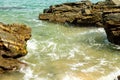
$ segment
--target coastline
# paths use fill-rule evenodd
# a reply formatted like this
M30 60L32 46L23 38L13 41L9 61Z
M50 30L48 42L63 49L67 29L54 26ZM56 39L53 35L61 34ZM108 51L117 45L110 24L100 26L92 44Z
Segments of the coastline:
M1 22L12 23L14 22L27 24L27 25L31 26L32 32L32 36L30 40L26 43L27 45L26 49L27 47L28 54L22 58L18 58L19 60L28 64L25 68L23 67L16 71L12 72L7 72L3 74L0 75L0 79L3 80L31 80L29 79L38 80L55 80L53 79L62 80L78 80L82 78L85 79L99 80L99 79L103 80L112 79L116 79L119 74L119 69L120 65L119 62L120 60L119 55L120 47L119 45L115 45L109 42L108 43L107 37L105 31L102 27L90 26L81 27L81 25L75 26L77 25L67 25L65 22L65 26L63 22L63 25L54 23L47 21L38 20L38 16L40 12L49 5L53 3L54 4L58 4L66 1L66 2L70 0L64 0L62 1L58 0L54 0L54 3L49 1L39 0L30 1L28 0L18 1L20 0L12 1L14 0L9 0L7 4L11 6L14 6L10 4L14 4L16 6L25 7L25 9L10 9L0 10L1 18L0 17ZM104 15L108 21L108 22L105 23L112 25L109 23L108 15ZM24 31L19 31L22 32Z

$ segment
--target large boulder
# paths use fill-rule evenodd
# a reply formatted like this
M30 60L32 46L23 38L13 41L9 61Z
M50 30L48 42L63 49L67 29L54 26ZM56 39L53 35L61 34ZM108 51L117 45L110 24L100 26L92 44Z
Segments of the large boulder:
M113 43L119 45L120 45L120 11L115 11L117 12L113 11L115 12L105 12L103 15L104 18L103 19L105 27L104 28L106 32L108 40Z
M27 54L26 45L27 40L30 39L31 35L31 29L25 25L17 24L7 24L7 25L3 23L0 23L0 71L13 70L17 69L21 63L21 62L16 59L17 58L21 57Z

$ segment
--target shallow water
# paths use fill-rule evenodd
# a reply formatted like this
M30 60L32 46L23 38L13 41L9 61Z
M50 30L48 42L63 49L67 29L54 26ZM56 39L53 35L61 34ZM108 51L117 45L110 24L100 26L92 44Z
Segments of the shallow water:
M2 74L0 76L0 80L114 80L119 73L120 75L120 68L119 70L120 65L119 60L120 62L120 46L118 46L111 44L107 41L106 35L103 28L99 28L89 27L91 28L86 27L82 28L71 25L67 25L57 24L52 23L39 20L38 19L39 12L40 14L44 8L46 8L52 4L56 4L65 2L76 1L74 0L44 0L36 0L32 1L28 0L14 0L16 1L10 0L0 0L0 21L6 23L14 23L12 22L19 23L23 23L29 25L32 29L32 36L31 40L29 40L27 44L28 44L27 48L29 53L25 57L21 58L22 61L27 63L29 65L26 67L21 69L20 71Z

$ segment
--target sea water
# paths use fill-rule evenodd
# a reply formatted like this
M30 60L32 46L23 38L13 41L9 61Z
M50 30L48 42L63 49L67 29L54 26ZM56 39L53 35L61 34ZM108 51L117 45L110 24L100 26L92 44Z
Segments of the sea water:
M25 24L31 27L32 29L32 36L30 40L27 43L28 54L24 57L20 59L29 65L25 67L20 69L20 71L4 73L5 74L0 74L0 80L112 80L116 79L116 75L120 75L120 46L114 45L108 42L107 37L106 39L106 34L103 28L88 27L84 27L80 28L80 26L58 24L53 23L44 21L38 20L39 13L42 13L43 9L50 7L48 6L67 2L75 2L80 0L0 0L0 22L9 23L18 23ZM96 1L98 0L93 0Z

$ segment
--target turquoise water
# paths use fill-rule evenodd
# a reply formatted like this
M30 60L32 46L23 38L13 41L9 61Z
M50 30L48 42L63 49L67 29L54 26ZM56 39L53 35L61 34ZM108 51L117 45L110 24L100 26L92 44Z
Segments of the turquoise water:
M25 57L21 58L22 61L27 63L28 65L27 67L21 68L21 70L16 72L12 72L3 74L0 75L0 80L114 80L119 73L120 75L120 62L119 64L120 58L119 59L120 54L120 46L117 46L112 44L107 41L106 35L103 28L93 28L95 27L87 28L86 27L82 28L76 26L68 25L56 24L39 20L38 21L38 17L39 13L42 13L43 9L48 8L48 6L65 2L69 2L80 1L78 0L14 0L0 0L0 22L9 23L22 23L27 25L31 27L32 29L32 36L31 40L29 40L27 44L28 53Z

